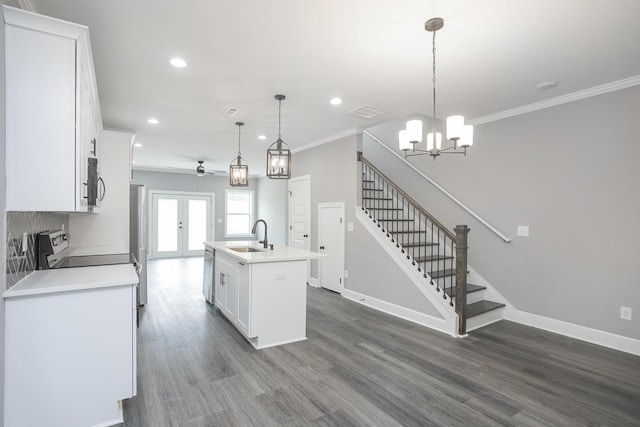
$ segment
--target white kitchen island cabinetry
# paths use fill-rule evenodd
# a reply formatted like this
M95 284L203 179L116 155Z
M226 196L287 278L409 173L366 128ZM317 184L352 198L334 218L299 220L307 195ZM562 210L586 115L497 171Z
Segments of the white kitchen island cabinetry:
M273 250L263 250L254 244L247 242L230 242L205 242L205 245L214 249L215 264L214 279L215 292L214 299L216 307L230 320L255 348L259 349L289 343L306 339L306 283L308 260L321 257L321 254L294 248L284 247ZM239 247L252 247L259 252L239 252L232 249Z
M2 5L5 21L6 105L6 164L7 210L22 211L87 212L89 208L86 198L87 193L88 157L96 157L98 140L102 124L88 31L87 27Z
M88 267L36 271L4 293L5 305L5 426L66 426L112 425L122 421L121 412L118 402L136 395L136 286L138 279L134 267L130 264L108 266Z

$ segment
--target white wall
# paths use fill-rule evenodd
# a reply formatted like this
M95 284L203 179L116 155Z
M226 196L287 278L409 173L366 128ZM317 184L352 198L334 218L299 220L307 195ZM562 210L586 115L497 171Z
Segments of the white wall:
M639 256L640 228L637 224L640 213L640 199L638 195L640 146L637 142L640 131L640 87L636 87L478 126L475 130L475 144L466 156L442 156L435 162L428 157L411 158L411 162L497 228L513 238L513 243L506 244L437 191L365 137L364 155L407 191L429 211L451 228L458 224L469 224L469 263L519 310L570 323L632 338L640 339L640 316L634 315L634 321L620 320L620 306L629 306L640 313L640 270L634 267ZM399 120L369 130L397 151L397 133L405 124ZM517 225L529 225L531 237L516 237Z
M2 214L2 223L0 227L0 275L2 282L2 290L6 289L6 243L7 239L6 232L6 202L5 149L6 145L5 136L5 119L6 115L5 108L5 40L4 17L0 8L0 164L2 167L2 173L0 173L0 211ZM0 303L0 338L0 376L3 380L0 389L0 420L4 420L4 360L5 346L4 331L5 327L4 314L4 298Z
M72 255L87 255L130 252L129 245L130 195L130 160L131 144L134 137L134 133L109 130L103 130L100 135L98 143L98 160L99 170L106 186L106 192L98 213L86 214L69 214L69 230L71 234L70 250Z
M280 179L271 179L262 177L257 180L257 192L256 196L257 214L257 218L264 219L268 225L268 238L269 242L277 246L282 246L287 244L287 226L288 204L288 180Z

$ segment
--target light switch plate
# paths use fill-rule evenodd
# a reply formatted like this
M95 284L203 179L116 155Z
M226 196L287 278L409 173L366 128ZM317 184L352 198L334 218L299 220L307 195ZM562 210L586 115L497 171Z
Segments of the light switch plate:
M354 223L350 223L352 222L348 223L347 224L347 231L351 232L354 231Z
M522 237L528 237L529 235L529 227L527 226L517 226L517 236Z

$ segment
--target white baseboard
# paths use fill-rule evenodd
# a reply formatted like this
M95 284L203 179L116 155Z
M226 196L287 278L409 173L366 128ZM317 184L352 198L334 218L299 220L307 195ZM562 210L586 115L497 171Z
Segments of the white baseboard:
M546 317L518 310L512 308L505 311L504 318L511 321L566 336L609 348L640 356L640 340L615 334Z
M345 288L343 291L342 296L357 303L370 307L396 317L431 328L448 335L452 335L451 331L457 330L455 323L457 318L441 319L403 307Z
M311 286L315 288L320 288L319 282L317 278L310 277L309 282L308 281L309 286Z

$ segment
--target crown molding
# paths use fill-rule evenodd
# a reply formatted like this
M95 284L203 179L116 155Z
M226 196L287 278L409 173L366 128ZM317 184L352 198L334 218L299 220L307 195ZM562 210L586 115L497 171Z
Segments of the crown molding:
M635 86L640 84L640 74L639 75L605 84L546 100L485 116L476 118L469 121L469 124L476 125L484 124L544 109L605 94Z

